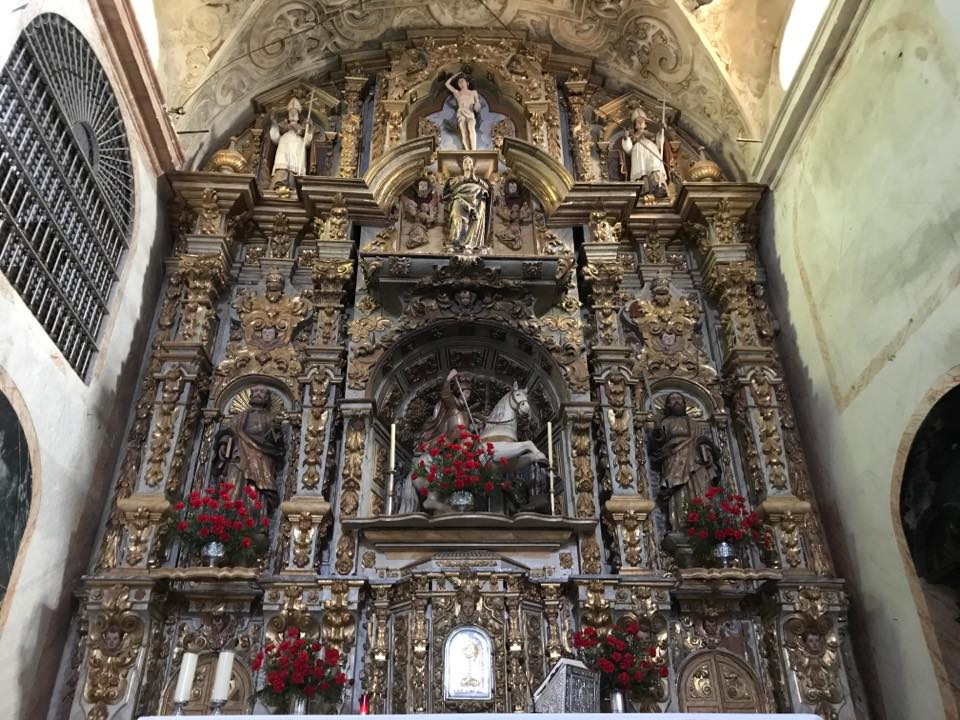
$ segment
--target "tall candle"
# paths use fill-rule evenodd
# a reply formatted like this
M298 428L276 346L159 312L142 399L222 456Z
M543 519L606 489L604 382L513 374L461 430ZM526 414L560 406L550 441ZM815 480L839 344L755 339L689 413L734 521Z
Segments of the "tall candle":
M198 658L197 653L185 652L182 657L180 669L175 689L174 698L174 702L188 702L194 681Z
M230 681L232 673L234 658L234 653L229 651L222 651L218 657L214 677L213 686L210 697L212 702L227 700L229 693Z
M548 465L549 469L553 470L553 443L552 422L548 421L547 424L548 457Z
M395 461L396 439L396 423L391 423L390 447L389 450L389 462L388 467L390 472L395 471Z

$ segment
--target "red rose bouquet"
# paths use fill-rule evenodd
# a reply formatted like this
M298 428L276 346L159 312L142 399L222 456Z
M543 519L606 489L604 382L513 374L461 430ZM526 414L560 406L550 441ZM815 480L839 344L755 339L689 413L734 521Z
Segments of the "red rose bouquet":
M694 497L687 505L686 530L696 553L703 558L708 557L715 546L723 542L738 547L760 540L759 525L759 518L755 512L746 510L744 497L715 486L708 489L703 496Z
M352 683L343 672L341 654L337 648L307 641L296 627L289 627L280 643L270 643L257 653L252 664L252 671L257 672L264 668L266 684L258 693L265 704L275 708L286 707L294 697L315 698L324 702L328 710L334 710L343 697L344 688Z
M509 481L500 477L492 443L484 443L478 434L468 432L460 425L460 438L453 442L448 441L446 435L442 435L430 444L421 443L416 450L422 454L429 454L429 459L421 459L411 472L411 481L424 480L419 489L420 496L427 496L431 489L439 496L448 497L456 491L467 491L475 495L489 495L499 488L505 489L509 488ZM509 462L506 458L501 458L498 465L505 466Z
M258 546L263 545L263 536L270 523L269 518L265 516L258 518L264 508L253 487L246 485L243 492L234 498L234 484L224 483L215 488L210 486L203 492L193 491L186 502L178 502L175 507L178 513L174 526L174 532L184 546L190 549L198 549L211 542L223 543L225 561L229 564L245 563L257 558Z
M573 634L573 643L587 666L599 673L602 686L607 690L618 690L635 697L656 694L662 678L668 677L668 668L661 658L656 645L651 645L641 638L639 625L633 621L622 624L615 624L605 636L600 636L596 629L589 626Z

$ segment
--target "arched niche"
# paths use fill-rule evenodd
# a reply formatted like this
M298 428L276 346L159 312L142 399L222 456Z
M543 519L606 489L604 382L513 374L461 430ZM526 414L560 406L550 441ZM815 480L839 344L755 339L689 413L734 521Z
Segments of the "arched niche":
M4 611L8 608L7 593L15 584L19 571L19 559L23 541L29 534L36 511L34 500L36 492L34 473L35 469L27 433L33 438L32 428L26 428L13 404L21 405L19 395L14 390L9 397L4 392L0 392L0 497L3 515L0 524L0 606ZM7 613L0 611L0 624Z
M928 648L931 654L945 709L960 708L960 699L956 691L956 678L960 673L960 653L950 639L956 637L958 608L960 599L960 454L960 366L940 380L927 394L914 414L898 449L892 485L893 493L894 524Z
M728 713L757 713L765 711L763 696L753 672L747 664L728 652L714 650L696 653L688 659L679 672L678 689L679 708L681 712Z
M497 149L495 126L502 119L512 123L512 132L506 135L529 139L524 108L517 100L519 93L514 83L504 79L496 68L483 64L473 65L471 74L466 76L471 88L479 92L482 102L477 150ZM410 106L405 123L404 132L407 139L419 137L424 129L423 121L437 122L436 114L445 111L454 124L453 129L444 136L442 126L437 148L444 150L462 150L456 120L456 101L445 85L446 80L461 69L459 63L448 63L438 69L433 82L424 96ZM497 116L495 123L485 119L483 115L492 113ZM452 138L452 144L444 141Z
M494 657L492 640L484 630L475 626L462 626L453 630L444 642L443 659L443 696L445 701L483 701L492 699L494 691L494 674L493 669Z
M384 422L398 422L398 449L415 445L423 413L432 409L439 396L441 383L451 369L456 369L476 384L479 391L473 395L477 412L487 412L514 383L527 390L533 413L531 433L543 433L547 420L556 419L561 405L570 395L557 362L539 345L512 328L481 322L444 322L405 336L394 343L392 350L381 359L371 376L369 392L378 409L378 414Z
M208 715L218 654L214 652L199 655L189 700L184 709L184 715ZM251 709L251 699L254 695L254 685L252 676L246 666L241 663L240 659L234 658L226 705L223 708L223 715L246 715ZM179 663L169 672L169 679L163 691L159 715L171 715L173 708L173 699L179 673Z

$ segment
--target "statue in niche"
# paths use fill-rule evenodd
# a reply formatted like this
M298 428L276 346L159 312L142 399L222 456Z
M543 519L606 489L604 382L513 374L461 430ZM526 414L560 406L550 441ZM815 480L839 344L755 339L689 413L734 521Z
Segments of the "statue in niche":
M403 208L405 218L410 224L405 244L408 249L415 249L428 243L428 230L439 224L439 201L432 182L426 176L418 180L414 189L412 196L401 196L401 204Z
M643 183L644 193L658 198L667 196L666 183L667 179L666 164L664 160L665 134L662 126L654 139L647 130L648 117L642 108L636 108L631 116L632 126L622 139L621 145L629 160L629 180Z
M496 240L509 248L516 251L522 248L522 233L523 225L531 222L533 218L533 213L530 207L524 200L522 190L517 180L509 177L505 182L497 207L497 215L505 227L496 233Z
M306 174L306 149L312 139L312 128L308 118L305 123L301 123L302 104L293 96L287 104L287 120L283 122L273 121L270 130L270 139L276 146L276 153L272 170L272 181L274 188L280 187L295 188L294 176Z
M457 72L446 81L445 85L454 97L457 103L457 121L464 149L468 151L473 151L477 149L477 129L478 121L477 114L481 111L480 97L477 91L469 87L469 82L462 72ZM459 76L457 84L453 86L453 80Z
M469 402L468 389L460 384L457 370L451 370L443 381L440 398L431 417L424 424L419 441L429 445L444 433L449 443L459 439L462 427L477 433L483 443L492 445L492 457L498 472L515 473L534 463L543 463L547 458L532 441L518 439L518 426L530 422L531 408L526 389L520 388L514 383L513 388L501 397L484 419L472 417L468 407ZM451 508L433 490L423 477L404 484L401 496L401 512L412 512L420 508L419 496L422 492L424 510L432 512L450 512ZM428 450L414 452L413 463L415 467L421 460L427 462L432 460Z
M719 484L720 476L719 451L710 435L709 423L689 417L683 394L673 392L666 397L663 416L656 424L652 432L650 445L654 466L659 467L660 481L660 501L667 505L670 528L677 532L683 525L687 502L694 497L703 494L710 486Z
M277 470L282 465L284 445L280 419L274 407L274 394L265 387L253 387L245 398L243 393L234 400L234 408L239 410L225 420L224 426L215 438L215 452L212 475L220 482L228 482L234 486L234 494L239 496L246 484L253 486L270 512L277 506L279 496L277 489Z
M462 162L462 176L449 178L443 188L442 199L446 207L447 224L447 243L451 251L459 253L486 254L489 250L486 244L486 238L490 225L490 185L486 180L477 176L475 172L475 163L472 157L466 155Z

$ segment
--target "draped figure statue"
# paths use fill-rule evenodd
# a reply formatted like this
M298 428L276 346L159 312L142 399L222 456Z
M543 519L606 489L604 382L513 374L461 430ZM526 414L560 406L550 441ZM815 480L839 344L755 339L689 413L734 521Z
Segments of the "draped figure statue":
M444 188L442 198L445 204L447 220L447 243L454 252L465 252L475 254L485 254L488 249L486 241L490 225L490 184L475 174L475 164L473 158L466 156L462 162L462 176L448 179Z

